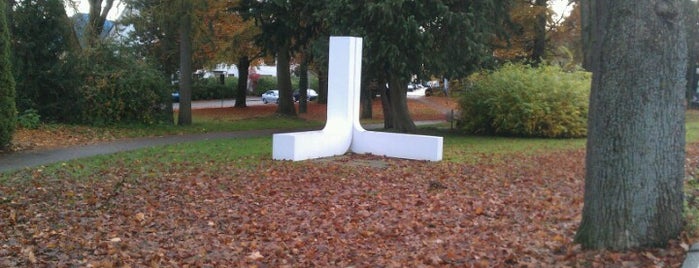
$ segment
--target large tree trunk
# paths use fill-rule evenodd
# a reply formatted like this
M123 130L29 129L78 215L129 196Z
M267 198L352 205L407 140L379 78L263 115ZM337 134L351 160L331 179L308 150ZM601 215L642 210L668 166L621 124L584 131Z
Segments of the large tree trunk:
M371 119L373 116L373 112L372 108L373 100L372 92L370 88L370 80L371 78L367 75L363 75L362 78L361 84L360 103L361 107L360 114L360 119Z
M407 87L406 89L407 81L400 79L395 75L389 75L389 83L390 97L391 111L393 122L393 129L399 132L406 133L411 133L416 131L416 127L410 116L407 104Z
M181 0L180 12L184 15L181 16L179 28L180 40L180 72L179 89L180 99L179 106L178 125L191 125L192 121L191 99L192 97L192 54L191 23L191 5L190 0Z
M544 56L545 49L546 43L546 28L548 9L547 4L547 0L535 0L535 7L537 8L536 23L535 33L534 40L534 44L530 60L535 66L539 64L542 60Z
M383 76L379 76L378 80L381 97L382 109L384 120L384 128L389 129L393 128L393 119L391 109L391 98L389 89L387 87L387 81Z
M291 82L290 63L290 57L288 47L282 45L279 49L277 57L277 75L279 95L279 101L277 109L277 114L296 116L296 112L293 99L293 94Z
M590 0L589 6L583 10L593 24L599 25L586 42L593 75L589 114L584 203L582 220L575 239L585 248L605 248L617 250L651 246L663 246L671 239L676 239L682 228L684 162L685 152L684 99L687 50L686 36L679 9L680 1L631 0L615 1Z
M299 66L299 113L306 113L307 111L308 96L307 92L308 84L308 64L306 55L302 55L302 56L301 62Z
M317 102L320 104L327 104L328 94L328 78L327 69L320 68L319 67L317 71L318 73L319 89L318 94L319 94Z
M239 73L237 85L235 103L234 107L239 108L244 108L248 106L246 104L247 82L249 74L250 59L246 56L241 56L238 61L238 73Z

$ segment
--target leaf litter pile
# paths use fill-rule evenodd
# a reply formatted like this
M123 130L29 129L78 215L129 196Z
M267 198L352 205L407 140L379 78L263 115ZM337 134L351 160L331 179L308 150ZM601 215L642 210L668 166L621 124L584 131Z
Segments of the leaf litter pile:
M481 154L478 164L438 163L392 159L368 155L349 155L320 161L284 162L262 159L254 167L238 168L221 165L215 168L174 166L161 172L135 172L136 163L121 163L89 178L64 181L58 172L50 176L34 169L31 181L5 181L0 188L0 267L46 266L51 267L445 267L676 267L683 261L686 243L672 241L668 248L626 252L586 251L572 242L583 205L583 150L541 154L516 154L494 157Z

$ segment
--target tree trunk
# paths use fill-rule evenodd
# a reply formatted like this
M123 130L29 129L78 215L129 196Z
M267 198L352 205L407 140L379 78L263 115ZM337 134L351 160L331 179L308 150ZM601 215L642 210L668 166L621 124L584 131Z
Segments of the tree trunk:
M293 94L291 82L290 63L290 57L288 47L284 45L281 45L278 51L277 60L277 75L279 95L279 101L277 109L277 113L283 115L296 116L296 112L293 99Z
M104 25L107 16L113 5L114 0L106 0L104 8L102 6L103 0L88 0L90 7L88 17L88 28L85 36L88 40L89 44L95 40L99 40L100 35L104 29Z
M192 97L192 51L191 26L192 22L191 13L191 5L189 0L181 0L181 9L180 11L183 16L181 16L179 28L180 40L180 72L179 89L180 99L179 106L178 125L191 125L192 121L191 99Z
M381 75L378 80L381 96L382 109L384 120L384 128L389 129L393 128L393 120L391 104L391 97L389 89L387 87L387 83Z
M299 67L299 113L307 113L307 104L308 96L307 92L308 84L308 66L307 59L305 55L303 55Z
M373 116L373 112L372 108L373 100L372 92L369 86L370 80L369 76L363 74L361 84L361 93L360 98L361 110L360 119L371 119Z
M530 60L533 65L536 66L541 62L544 56L545 49L546 43L546 28L548 9L547 4L547 0L535 0L535 6L537 9L535 34L534 39L534 44Z
M328 77L326 69L322 68L318 68L317 73L318 71L319 89L318 94L319 94L317 102L320 104L327 104L328 88Z
M246 102L247 81L248 79L249 73L250 59L246 56L241 56L238 60L238 71L239 75L238 78L236 94L235 103L234 107L239 108L243 108L247 107Z
M399 132L406 133L411 133L416 131L416 127L410 116L407 104L407 87L406 89L407 82L399 78L395 75L389 75L389 83L391 111L393 122L393 129Z
M697 60L699 49L698 45L699 39L699 30L695 27L687 27L688 58L686 76L687 82L686 99L691 100L696 94L698 78L696 72L697 66ZM699 6L694 1L684 0L682 9L686 20L685 25L697 25L699 22Z
M606 3L600 3L600 1L580 1L581 23L581 37L583 45L583 68L590 72L594 72L593 67L595 65L594 60L594 54L599 52L600 46L599 48L600 42L594 41L605 32L605 28L600 26L598 25L606 25L607 16L596 16L595 18L591 17L598 12L605 12Z
M687 54L686 34L679 10L679 1L632 0L614 1L590 0L587 11L591 23L605 27L594 27L587 48L593 73L589 113L584 204L582 220L575 239L585 248L622 250L639 247L664 246L671 239L676 239L682 229L683 187L685 152L684 97Z

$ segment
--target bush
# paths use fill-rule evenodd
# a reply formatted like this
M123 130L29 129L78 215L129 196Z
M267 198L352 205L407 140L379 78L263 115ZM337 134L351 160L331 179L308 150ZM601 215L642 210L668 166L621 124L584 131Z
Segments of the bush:
M37 129L40 125L41 123L40 116L37 110L33 109L30 109L26 110L17 117L17 123L19 127L27 129Z
M460 102L461 110L460 126L466 133L512 136L561 138L584 137L587 133L587 120L590 79L590 74L585 72L565 72L555 66L546 66L538 68L534 68L524 65L508 64L493 72L484 72L472 75L466 82L470 86L461 93Z
M89 49L80 54L76 71L84 81L78 90L79 98L76 102L79 112L75 117L76 122L98 125L121 123L140 123L151 124L172 121L170 88L167 84L165 77L148 63L113 45L105 44Z
M212 78L195 80L193 84L192 91L192 100L206 100L215 99L234 98L235 94L237 82L237 77L227 77L224 84L220 84L219 78L217 76L216 78Z

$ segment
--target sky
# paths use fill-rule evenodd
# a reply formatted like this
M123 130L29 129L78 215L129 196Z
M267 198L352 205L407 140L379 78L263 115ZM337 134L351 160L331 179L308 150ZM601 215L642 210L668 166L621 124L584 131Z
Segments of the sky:
M568 6L568 4L569 0L553 0L549 3L551 3L551 7L557 14L559 16L563 15L566 16L569 14L572 9L572 6ZM554 21L556 21L558 17L554 16Z
M559 16L563 14L567 15L571 10L573 6L568 6L569 0L551 0L550 2L553 9ZM108 15L108 19L113 20L117 18L120 14L124 7L120 0L115 0L114 6ZM77 3L79 3L79 12L83 13L87 13L89 9L89 4L88 0L73 0ZM71 8L67 8L67 12L70 17L75 13ZM554 17L555 21L559 17Z
M115 0L114 5L110 11L107 18L110 20L113 20L117 18L120 14L124 7L124 3L123 5L120 0ZM89 1L87 0L72 0L76 3L78 3L78 12L81 13L88 13L89 11ZM76 12L70 7L66 7L67 14L68 16L72 16Z

